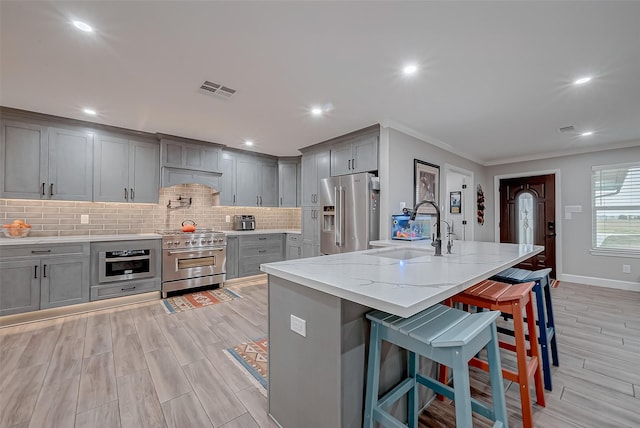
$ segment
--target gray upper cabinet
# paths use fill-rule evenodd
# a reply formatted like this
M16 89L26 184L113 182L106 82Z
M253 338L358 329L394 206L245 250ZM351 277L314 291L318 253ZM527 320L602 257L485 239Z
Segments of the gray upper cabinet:
M279 207L294 207L298 206L297 199L298 189L297 181L299 166L298 161L280 160L278 161L279 203Z
M157 203L159 199L159 145L154 143L132 141L124 138L104 135L96 135L94 145L94 201L120 202Z
M235 178L236 196L234 205L243 206L252 206L275 207L278 205L278 170L277 161L270 159L257 156L240 154L236 156L236 171Z
M4 170L0 174L0 196L8 198L53 199L85 201L92 201L92 175L93 137L89 133L48 127L12 121L2 121L2 127L0 147L0 162Z
M198 144L185 142L164 138L161 140L162 148L162 166L167 167L188 169L208 172L221 173L222 148L212 144Z
M351 174L370 171L376 171L378 168L378 135L368 135L370 136L360 137L337 144L331 147L331 176Z
M220 185L220 175L218 174L204 172L193 170L188 170L176 168L163 167L162 183L163 187L167 187L182 184L201 184L209 187L213 189L219 189Z
M318 191L319 183L322 178L326 178L330 176L330 151L324 151L306 154L302 156L302 197L301 206L318 206L319 202Z
M224 151L222 158L222 175L220 178L220 204L224 206L232 206L237 205L236 170L237 172L237 161L235 153L228 152Z

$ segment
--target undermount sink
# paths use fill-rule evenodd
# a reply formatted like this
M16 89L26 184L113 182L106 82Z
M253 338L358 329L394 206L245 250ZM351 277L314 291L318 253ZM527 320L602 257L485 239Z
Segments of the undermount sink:
M372 256L388 258L402 260L408 260L420 257L430 256L433 255L433 251L429 250L416 249L404 248L394 248L390 249L386 249L372 253L367 254Z

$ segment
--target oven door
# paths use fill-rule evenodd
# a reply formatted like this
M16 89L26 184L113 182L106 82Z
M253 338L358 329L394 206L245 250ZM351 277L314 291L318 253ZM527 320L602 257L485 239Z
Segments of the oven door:
M164 250L163 259L163 281L170 281L194 278L225 273L226 255L226 247L207 247L194 249L170 250Z

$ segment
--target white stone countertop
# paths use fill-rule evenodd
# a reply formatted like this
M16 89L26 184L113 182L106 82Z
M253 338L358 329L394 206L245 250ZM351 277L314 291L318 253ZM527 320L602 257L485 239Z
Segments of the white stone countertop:
M455 241L451 254L435 257L433 248L427 240L410 242L390 240L392 248L378 248L364 251L262 264L261 271L334 296L403 317L409 317L464 290L470 286L522 261L542 251L544 247L540 246L473 241ZM405 244L396 246L397 241ZM443 249L446 253L446 243Z
M90 242L121 241L148 239L161 239L161 235L151 233L149 234L131 234L109 235L79 235L69 236L45 237L6 238L5 236L0 237L0 246L28 245L77 243Z
M257 230L237 231L234 230L230 231L225 231L226 236L252 235L253 234L275 234L279 233L294 234L301 234L301 230L287 229L255 229Z

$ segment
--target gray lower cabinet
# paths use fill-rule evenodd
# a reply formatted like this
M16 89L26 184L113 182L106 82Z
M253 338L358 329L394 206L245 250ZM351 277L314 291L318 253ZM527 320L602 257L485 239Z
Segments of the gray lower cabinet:
M40 245L24 245L2 248L2 262L0 262L0 315L7 315L80 303L89 302L89 243L77 244L44 246Z
M314 257L320 255L320 234L319 209L312 207L303 207L302 212L302 257Z
M302 238L301 234L287 234L286 255L286 260L290 260L297 259L302 257Z
M37 274L39 266L39 261L25 260L0 262L0 316L32 311L40 309L40 279Z
M279 233L273 234L255 234L239 236L238 240L238 273L239 277L261 274L260 267L261 263L266 263L280 261L284 260L284 238L285 234Z
M233 279L238 277L238 237L233 236L231 237L227 237L226 262L226 279Z

